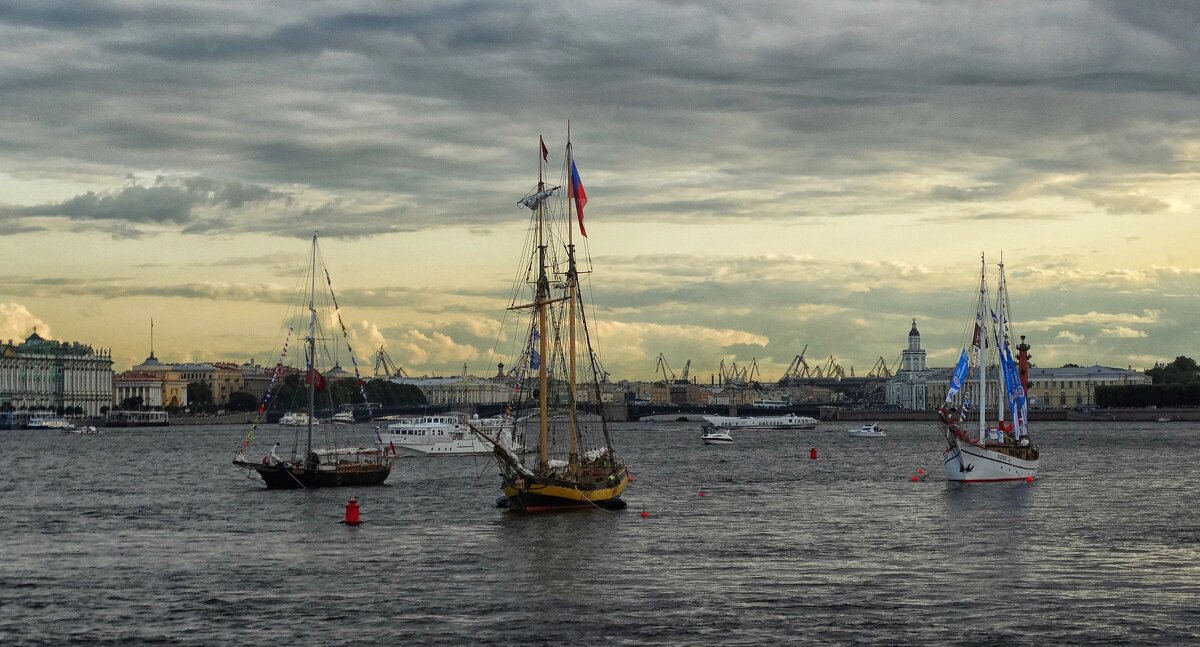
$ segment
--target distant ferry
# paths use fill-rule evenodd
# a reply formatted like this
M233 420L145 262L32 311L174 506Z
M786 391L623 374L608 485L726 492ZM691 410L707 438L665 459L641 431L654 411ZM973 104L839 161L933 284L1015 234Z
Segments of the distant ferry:
M754 400L751 405L756 408L785 408L789 403L782 400Z
M469 417L464 413L451 412L418 416L402 416L379 433L379 443L386 449L390 444L406 455L464 455L491 454L493 450L491 445L484 442L472 431L471 426L487 434L508 449L512 450L513 418L504 416L487 418Z
M70 429L75 426L68 421L62 418L52 417L34 417L29 419L25 426L30 429Z
M109 411L106 415L105 426L113 427L169 426L168 413L164 411Z
M814 429L820 422L815 418L793 414L788 414L781 416L751 416L741 417L719 416L704 416L706 427L718 429Z

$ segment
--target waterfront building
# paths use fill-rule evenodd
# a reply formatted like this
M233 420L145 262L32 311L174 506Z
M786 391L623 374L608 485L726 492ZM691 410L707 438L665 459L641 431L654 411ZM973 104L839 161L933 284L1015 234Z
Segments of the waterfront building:
M509 403L511 389L506 380L493 378L488 379L471 376L454 376L452 377L420 377L416 378L402 377L389 378L391 382L415 386L421 391L429 405L471 405Z
M1095 388L1101 386L1151 384L1153 379L1143 373L1130 368L1124 369L1095 365L1087 367L1068 366L1059 368L1029 368L1029 378L1031 383L1028 393L1030 409L1061 409L1095 405ZM952 368L936 369L929 381L930 408L935 408L943 402L949 386ZM989 379L987 389L989 393L998 393L1000 388L996 379ZM989 369L989 375L996 375L998 370L994 366Z
M140 398L142 407L149 409L182 408L188 406L187 393L187 383L178 372L171 371L144 372L131 370L117 375L113 381L113 405L119 407L131 398Z
M895 376L887 382L885 389L885 402L892 407L913 410L924 410L931 407L929 396L929 382L931 374L926 365L926 352L921 345L921 337L914 317L909 335L907 346L901 353L901 365ZM940 399L936 404L940 406Z
M213 404L220 406L227 404L230 396L233 392L244 390L243 368L233 363L163 363L159 361L152 350L146 360L132 368L133 372L154 374L173 373L178 375L185 383L202 382L209 386Z
M0 345L0 408L7 412L18 411L64 413L72 412L87 416L98 416L111 405L113 378L111 351L98 350L78 342L61 342L42 338L36 331L19 344L9 341Z

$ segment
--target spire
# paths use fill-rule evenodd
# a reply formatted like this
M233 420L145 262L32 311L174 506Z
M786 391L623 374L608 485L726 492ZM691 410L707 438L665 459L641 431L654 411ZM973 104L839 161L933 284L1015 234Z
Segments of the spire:
M909 337L919 337L920 334L917 328L916 318L912 318L912 327L909 333Z

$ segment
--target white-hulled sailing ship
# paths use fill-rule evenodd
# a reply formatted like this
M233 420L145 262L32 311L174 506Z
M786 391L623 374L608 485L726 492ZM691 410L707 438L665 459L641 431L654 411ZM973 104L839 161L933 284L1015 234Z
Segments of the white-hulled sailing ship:
M334 409L333 395L338 386L328 381L318 369L320 359L329 357L325 342L333 341L339 333L354 362L354 385L350 390L365 403L366 394L333 291L330 276L320 259L316 236L312 238L311 263L305 276L307 309L304 320L295 321L289 331L271 380L253 422L233 460L234 465L260 476L268 489L288 489L382 484L387 478L396 459L395 454L380 447L350 445L355 439L369 441L371 437L363 430L355 430L352 425L325 425L318 431L320 438L314 438L317 400L321 397L330 410ZM307 411L295 417L297 424L274 430L280 437L268 453L257 461L246 456L256 431L274 403L291 410L293 403L282 402L279 394L286 390ZM293 331L305 327L303 371L287 368L288 347ZM327 300L339 327L338 331L325 331L322 327L329 319L318 317L318 299ZM327 290L317 291L318 265L322 268ZM278 452L285 442L288 447L282 456Z
M573 202L581 236L586 237L582 212L587 199L573 159L573 150L568 136L564 174L567 187L565 201L557 186L547 188L542 175L549 153L539 137L538 181L536 189L518 203L532 211L529 239L526 248L532 257L524 256L509 310L517 313L517 360L508 375L513 391L511 401L515 446L531 448L522 458L489 433L475 426L472 430L491 445L500 468L503 496L497 504L514 511L531 513L585 508L622 509L626 504L620 497L630 481L625 465L617 458L602 410L600 384L603 373L586 320L574 234L575 220L568 211Z
M1039 465L1039 449L1029 435L1027 398L1028 380L1028 347L1023 336L1015 359L1012 352L1007 289L1003 262L1000 263L996 307L990 310L984 261L980 280L970 341L964 345L952 375L944 404L939 409L942 430L948 445L943 455L947 480L968 483L1027 480L1036 476ZM995 419L988 421L989 406L994 405ZM997 386L995 394L989 392L989 386ZM997 378L989 384L993 373Z

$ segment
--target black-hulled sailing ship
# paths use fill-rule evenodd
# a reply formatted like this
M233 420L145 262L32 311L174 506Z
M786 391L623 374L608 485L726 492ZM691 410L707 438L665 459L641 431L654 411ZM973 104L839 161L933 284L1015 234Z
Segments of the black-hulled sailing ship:
M538 181L535 189L517 204L532 210L527 249L531 256L523 256L509 311L516 314L516 362L507 375L513 390L510 405L515 422L513 447L529 449L520 455L476 427L474 432L491 444L500 469L503 495L497 504L514 511L529 513L591 508L620 509L627 505L620 497L630 480L625 464L617 458L602 409L601 382L606 378L588 326L580 279L581 271L574 238L575 219L570 212L573 203L581 237L586 237L582 214L587 199L573 159L573 150L568 138L563 174L567 190L561 193L559 186L548 187L543 178L548 151L539 137Z
M318 399L331 411L335 408L335 392L356 394L363 404L367 402L364 386L333 291L329 273L320 256L317 239L313 236L310 260L304 279L306 293L299 316L290 316L291 323L269 385L251 425L233 460L234 465L260 476L268 489L286 489L373 485L382 484L388 477L396 458L395 454L377 446L356 446L349 443L371 439L365 429L357 429L352 425L322 425L315 431ZM281 409L291 412L297 408L307 409L298 418L305 424L269 429L282 437L274 443L269 453L256 460L246 456L256 432L272 410ZM348 389L327 380L319 369L323 360L329 359L328 344L336 339L346 342L354 368L354 383ZM303 330L303 369L288 366L288 348L295 330ZM336 315L328 318L318 317L318 305ZM318 290L318 267L322 272L326 289ZM330 321L336 321L339 330L324 330ZM284 443L291 449L278 453Z

